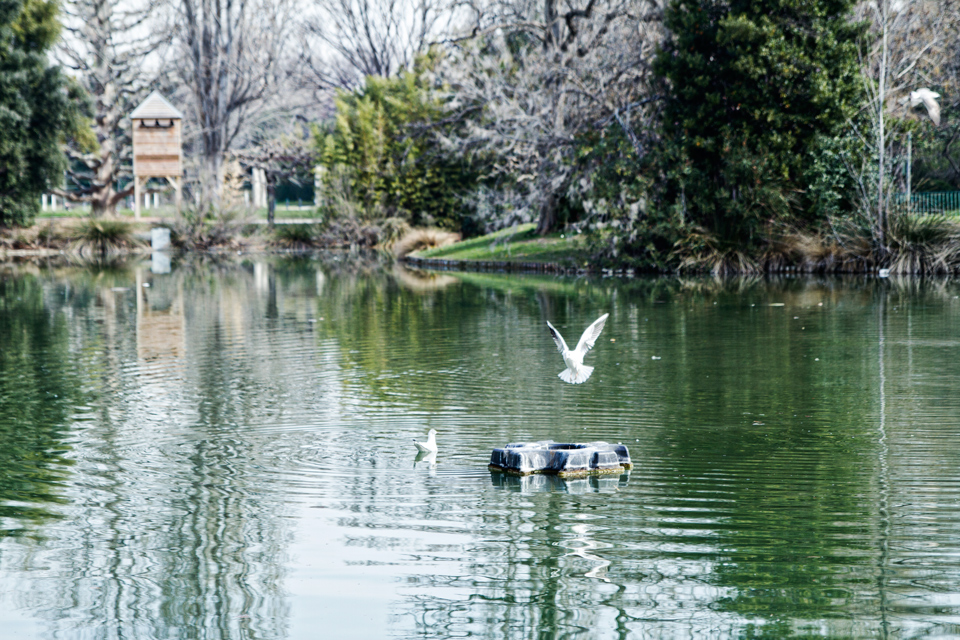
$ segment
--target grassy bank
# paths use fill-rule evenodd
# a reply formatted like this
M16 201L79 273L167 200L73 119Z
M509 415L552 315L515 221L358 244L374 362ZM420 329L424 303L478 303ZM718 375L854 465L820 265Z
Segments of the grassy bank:
M507 229L488 235L470 239L441 247L418 252L412 255L417 258L456 261L489 261L509 263L552 263L568 267L586 267L587 254L585 241L580 235L557 233L542 237L535 234L535 225L531 223Z

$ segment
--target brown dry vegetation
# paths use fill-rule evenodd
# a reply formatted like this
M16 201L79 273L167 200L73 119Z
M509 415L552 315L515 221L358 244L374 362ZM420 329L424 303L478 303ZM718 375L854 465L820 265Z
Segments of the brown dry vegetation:
M718 275L774 273L789 270L811 273L864 273L886 268L893 274L944 275L960 273L960 220L942 215L923 215L899 213L891 218L886 246L879 246L869 226L857 224L848 220L834 222L827 230L816 232L786 229L771 234L765 250L755 258L737 249L725 249L712 244L709 238L698 238L697 249L678 253L679 272L707 272Z
M417 229L413 230L407 234L398 242L394 245L393 250L395 256L402 258L416 251L449 245L460 240L461 238L460 234L442 230L430 228L431 229Z

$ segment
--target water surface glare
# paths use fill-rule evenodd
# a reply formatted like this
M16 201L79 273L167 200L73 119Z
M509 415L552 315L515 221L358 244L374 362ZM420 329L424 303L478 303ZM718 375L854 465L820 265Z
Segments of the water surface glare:
M28 265L0 267L0 627L3 638L113 639L126 638L412 638L957 637L960 633L960 288L956 281L791 278L774 280L585 279L411 272L346 255L291 259L248 258L176 264L170 274L151 274L150 263L102 270ZM628 444L636 467L627 475L572 480L505 476L486 469L491 448L511 442L549 438L560 441L604 440ZM548 319L572 342L603 311L611 316L587 362L597 369L586 385L566 385L556 377L564 367L543 321ZM438 460L417 460L411 440L438 429Z

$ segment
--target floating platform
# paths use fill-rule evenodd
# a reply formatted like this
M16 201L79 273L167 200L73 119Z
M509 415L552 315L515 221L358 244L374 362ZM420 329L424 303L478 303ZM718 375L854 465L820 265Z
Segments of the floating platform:
M526 475L538 473L556 475L564 477L600 474L619 474L633 467L626 445L601 442L577 443L559 443L548 441L507 444L504 448L493 449L489 465L491 469L518 475Z

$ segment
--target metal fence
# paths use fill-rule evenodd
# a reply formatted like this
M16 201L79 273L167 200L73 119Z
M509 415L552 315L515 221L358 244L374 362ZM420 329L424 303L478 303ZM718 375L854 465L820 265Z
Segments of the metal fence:
M945 192L928 192L912 193L910 199L910 211L914 213L928 214L935 213L940 213L960 215L960 191L947 191ZM897 203L906 203L906 194L901 193L897 199Z

